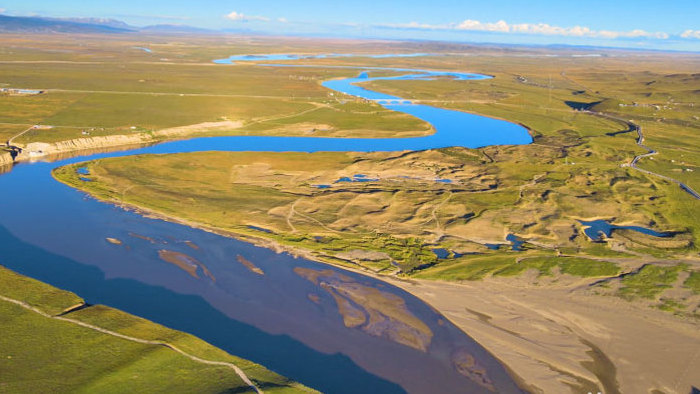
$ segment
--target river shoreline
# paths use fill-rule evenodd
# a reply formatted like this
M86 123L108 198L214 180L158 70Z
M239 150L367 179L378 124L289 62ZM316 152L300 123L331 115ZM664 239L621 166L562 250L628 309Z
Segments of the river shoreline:
M583 294L572 297L569 288L558 286L550 289L533 287L522 280L490 280L479 282L455 283L381 275L348 262L346 265L329 261L311 251L282 244L273 240L224 229L184 219L136 205L98 197L55 178L59 181L99 201L145 217L183 225L222 236L239 240L280 253L285 253L366 276L400 288L433 308L467 335L473 338L504 366L519 387L528 392L536 392L537 388L549 392L570 388L564 381L573 384L584 382L597 385L604 380L618 383L619 387L605 387L623 392L650 387L659 376L658 369L653 366L654 353L628 345L634 341L644 341L649 331L658 332L663 327L676 332L676 339L690 348L700 337L692 333L693 324L681 320L660 311L649 311L646 307L627 304L623 301L590 294ZM618 370L611 375L599 376L585 366L592 348L611 358ZM519 306L519 319L547 327L544 331L513 324L512 302L521 297L532 304L528 307ZM607 325L618 328L619 332L598 328L591 322L600 307L607 313ZM669 389L674 370L669 367L663 373L664 388ZM612 336L626 345L624 351L613 345ZM552 319L547 310L567 316L563 319ZM594 359L593 365L604 368L605 359ZM552 297L563 299L548 308L547 303ZM644 359L648 362L628 364L628 359ZM639 372L650 378L638 383ZM581 287L585 280L578 280L576 287ZM653 313L653 320L644 316ZM627 322L629 314L633 323ZM482 302L485 295L489 302Z
M285 253L295 257L302 258L369 277L400 288L424 302L433 308L467 335L469 334L465 329L436 306L423 294L412 291L410 286L418 284L423 281L409 278L401 278L394 276L381 275L348 261L348 265L341 265L328 261L308 250L287 245L265 238L232 231L180 218L176 216L168 215L149 208L99 197L78 188L57 178L52 171L53 179L98 201L150 219L160 220L181 225L245 242L253 245L271 250L278 254ZM528 392L532 392L531 385L522 377L515 373L513 369L483 344L477 341L482 346L497 360L501 363L518 387Z

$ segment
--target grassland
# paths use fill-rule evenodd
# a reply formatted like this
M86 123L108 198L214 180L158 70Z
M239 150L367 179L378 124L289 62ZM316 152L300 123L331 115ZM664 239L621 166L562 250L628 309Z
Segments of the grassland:
M191 355L206 360L231 363L239 367L260 388L268 392L301 392L307 389L251 362L230 355L197 338L101 305L84 306L84 301L76 295L22 276L0 266L0 326L3 334L0 338L0 392L123 392L127 391L152 392L256 392L230 368L222 365L209 365L197 362L165 346L140 343L117 337L77 323L83 323L118 334L143 340L170 344ZM24 307L9 300L24 303Z
M99 44L86 37L86 44L70 44L47 37L48 43L34 37L31 51L23 51L22 44L27 45L27 38L7 35L0 46L0 52L12 60L0 62L0 87L42 89L44 94L24 96L0 95L0 140L4 141L36 124L54 127L32 130L12 142L21 148L32 142L51 143L90 136L128 135L225 120L245 122L246 128L196 134L200 135L237 135L254 133L260 135L303 135L387 137L424 135L433 131L428 124L407 115L391 112L376 104L341 100L330 95L319 83L328 79L355 75L357 71L338 69L289 69L242 65L230 66L212 64L212 60L242 49L232 45L207 49L212 52L204 58L194 55L182 56L181 50L196 51L197 43L168 43L149 56L134 47L145 45L138 41L122 41L106 38Z
M697 134L700 127L700 110L697 105L700 76L695 71L700 60L697 56L688 56L679 62L672 55L619 54L598 58L562 58L546 62L536 57L517 60L517 69L509 57L476 59L470 65L473 70L495 75L495 79L484 81L445 81L373 81L371 86L384 92L448 107L500 117L526 124L539 134L546 135L561 129L573 129L594 151L601 152L613 145L629 144L631 133L622 133L611 136L601 132L602 128L571 108L581 104L591 104L591 110L632 120L641 126L645 133L646 144L660 151L659 155L641 162L640 167L681 180L696 189L700 187L699 177L693 173L700 164ZM629 148L642 153L639 148Z
M582 277L607 277L617 275L621 270L614 262L595 260L578 257L567 257L541 256L529 258L516 259L511 256L482 256L478 258L465 259L461 261L457 260L452 264L445 264L441 267L415 276L430 279L469 280L476 280L481 279L488 275L499 276L518 276L529 270L535 271L538 276L551 276L555 274L555 270L559 273Z
M679 273L684 267L680 265L676 265L669 268L649 265L643 267L633 275L625 277L621 280L622 288L619 290L621 295L632 298L634 297L653 298L657 297L665 288L669 288L672 283L677 279Z

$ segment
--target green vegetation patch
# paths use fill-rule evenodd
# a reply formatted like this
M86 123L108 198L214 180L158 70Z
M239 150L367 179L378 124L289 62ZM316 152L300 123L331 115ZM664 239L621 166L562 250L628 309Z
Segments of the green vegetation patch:
M444 263L432 269L429 269L415 275L417 278L435 279L452 281L469 280L479 280L495 272L515 264L515 256L511 255L491 255L489 256L484 256L464 258L457 259L455 263Z
M495 275L502 276L511 276L518 275L530 269L534 269L538 271L540 276L548 276L553 274L552 269L557 266L562 274L566 274L583 277L605 277L617 275L619 272L619 268L615 263L584 258L576 257L535 257L520 260L519 262L495 272Z
M656 307L667 312L677 312L686 309L686 305L683 304L675 300L665 298L661 300L663 302Z
M690 275L689 276L684 283L683 286L690 289L696 294L700 294L700 271L691 271Z
M30 278L15 273L1 266L0 267L0 295L17 300L22 301L32 306L39 307L43 311L52 315L56 315L73 306L83 304L84 300L73 293L56 288Z
M557 267L560 273L583 277L607 277L619 274L619 267L614 263L577 257L567 257L541 256L518 259L515 254L509 253L508 255L498 254L490 255L468 256L457 259L453 262L446 262L417 274L417 277L446 280L478 280L490 275L497 276L517 276L529 270L536 270L539 276L550 276L554 274L553 268Z
M637 297L653 299L660 295L665 289L670 288L673 283L677 280L679 273L687 267L682 264L671 266L645 265L636 272L623 277L621 281L621 287L619 290L619 295L628 299L633 299Z

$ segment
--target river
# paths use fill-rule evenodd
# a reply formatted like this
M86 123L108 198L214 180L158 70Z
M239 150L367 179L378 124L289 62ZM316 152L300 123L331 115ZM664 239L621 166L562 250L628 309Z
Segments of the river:
M324 82L327 88L377 101L389 109L404 112L432 123L437 133L421 138L380 139L292 137L219 137L170 142L132 150L82 156L51 162L21 163L0 177L0 226L1 264L15 271L81 295L89 304L104 304L195 335L235 355L244 357L318 390L336 393L391 392L521 392L502 365L476 342L419 299L384 282L344 270L175 223L145 217L93 199L52 179L50 171L60 166L92 159L140 154L206 151L382 151L415 150L453 146L475 147L498 144L522 144L532 142L526 130L518 125L477 115L413 104L405 100L357 87L355 83L373 80L363 73L356 78ZM460 79L486 78L475 74L412 71L398 79L421 79L447 75ZM119 239L123 244L108 243L107 238Z

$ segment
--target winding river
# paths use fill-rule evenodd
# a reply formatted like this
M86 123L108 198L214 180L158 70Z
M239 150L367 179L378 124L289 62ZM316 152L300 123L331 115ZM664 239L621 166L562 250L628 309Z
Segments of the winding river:
M88 155L51 162L21 163L0 177L0 226L1 264L20 273L78 294L91 304L105 304L179 330L189 332L233 354L258 362L273 370L316 389L333 393L454 392L521 392L501 364L480 345L419 299L382 281L190 227L143 216L95 200L52 179L51 171L59 166L101 158L141 154L207 151L382 151L415 150L453 146L476 147L499 144L524 144L532 142L526 129L512 123L471 114L420 105L359 87L356 83L380 79L422 79L446 76L458 79L484 79L486 75L394 69L407 74L397 77L370 78L368 74L377 68L363 68L359 77L328 81L323 84L330 89L376 101L387 108L410 114L429 122L437 129L434 135L419 138L379 139L290 137L214 137L171 142L125 151ZM120 240L122 244L107 241L107 237Z

